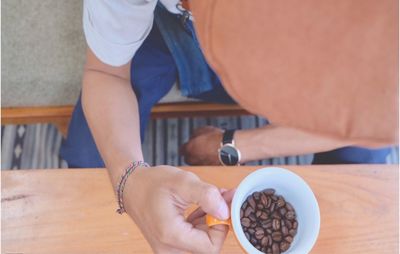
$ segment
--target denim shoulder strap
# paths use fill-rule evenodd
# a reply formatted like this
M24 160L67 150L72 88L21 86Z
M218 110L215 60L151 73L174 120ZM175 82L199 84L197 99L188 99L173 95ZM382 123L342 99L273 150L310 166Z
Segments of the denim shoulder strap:
M194 97L202 93L210 91L214 88L212 84L217 79L215 74L208 65L204 57L194 32L194 29L189 19L182 19L182 15L170 13L161 3L158 3L155 10L155 22L159 29L173 57L179 73L180 88L183 95L185 96Z

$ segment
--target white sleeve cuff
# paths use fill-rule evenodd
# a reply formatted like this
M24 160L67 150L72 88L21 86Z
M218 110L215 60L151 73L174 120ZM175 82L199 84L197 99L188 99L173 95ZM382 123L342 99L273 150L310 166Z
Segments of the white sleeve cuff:
M85 6L83 16L83 26L86 39L87 43L89 47L98 58L103 62L109 65L117 67L125 64L129 62L133 57L136 52L150 32L152 27L153 18L149 19L151 23L147 25L146 29L139 39L133 42L125 44L118 43L112 42L103 37L95 28L92 23L88 6ZM113 31L110 31L111 35L113 34ZM126 24L127 26L132 25L130 24Z

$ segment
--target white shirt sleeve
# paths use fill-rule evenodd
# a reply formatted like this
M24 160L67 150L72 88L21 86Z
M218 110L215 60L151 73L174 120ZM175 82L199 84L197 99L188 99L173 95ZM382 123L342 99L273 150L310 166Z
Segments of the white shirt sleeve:
M84 0L83 28L88 46L101 61L112 66L120 66L129 62L152 29L154 14L154 10L158 0Z

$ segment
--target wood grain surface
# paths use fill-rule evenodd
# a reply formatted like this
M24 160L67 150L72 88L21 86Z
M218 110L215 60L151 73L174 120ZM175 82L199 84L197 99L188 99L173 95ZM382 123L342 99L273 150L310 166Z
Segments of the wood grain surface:
M161 103L154 106L151 113L153 118L164 118L180 116L228 115L233 115L250 114L238 105L234 104L221 104L202 102L178 102L176 103ZM35 107L25 107L5 108L1 108L1 117L3 124L22 124L52 121L54 119L65 119L69 120L73 111L73 105L65 105L67 106Z
M125 215L118 215L115 211L116 205L114 195L105 169L69 169L60 170L2 171L2 253L118 253L151 253L151 249L133 222ZM312 253L399 253L398 241L398 215L399 209L398 196L399 174L398 165L367 165L332 166L291 166L285 167L304 177L315 193L321 210L321 228L319 237ZM196 172L202 179L220 187L233 188L247 175L259 167L188 167L184 169ZM230 232L222 253L243 253Z
M23 124L46 123L51 123L55 125L63 135L65 137L66 137L70 120L73 112L74 106L70 105L67 106L33 107L1 108L1 118L2 124ZM152 109L151 116L154 119L162 118L208 116L245 115L251 114L238 105L228 104L221 104L198 102L180 102L178 103L163 103L155 105Z

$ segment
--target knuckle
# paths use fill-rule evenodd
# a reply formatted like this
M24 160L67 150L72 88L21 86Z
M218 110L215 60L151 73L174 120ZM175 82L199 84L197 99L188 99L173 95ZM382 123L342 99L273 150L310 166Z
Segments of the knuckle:
M199 180L199 177L195 174L192 172L185 172L186 174L186 178L189 180L195 181Z
M196 181L200 178L195 174L191 172L185 171L182 170L182 171L177 172L177 179L179 182L183 182Z
M207 185L204 190L203 193L203 198L206 203L210 203L214 201L216 196L220 195L218 188L212 185Z

